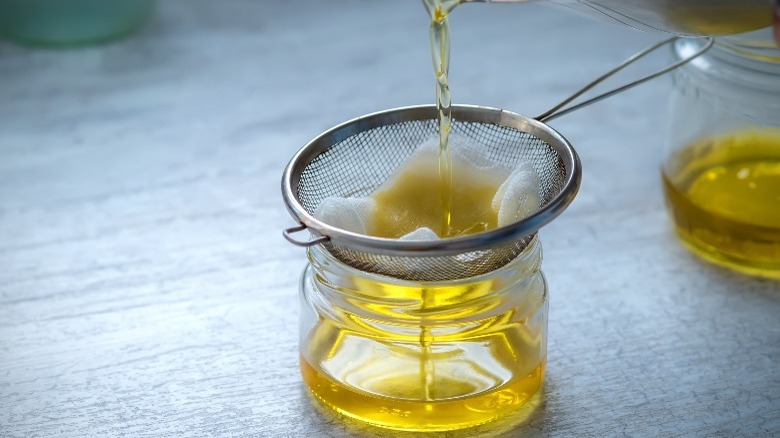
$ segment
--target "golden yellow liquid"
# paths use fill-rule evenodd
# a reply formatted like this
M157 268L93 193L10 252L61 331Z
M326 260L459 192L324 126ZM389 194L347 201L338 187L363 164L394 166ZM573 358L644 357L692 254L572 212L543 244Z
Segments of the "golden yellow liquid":
M717 138L704 139L683 149L672 158L664 174L665 195L680 238L693 251L708 260L750 274L780 278L780 129L767 128L734 132Z
M498 212L493 210L491 204L494 196L502 182L498 175L485 175L473 167L456 160L449 166L458 176L458 184L449 188L451 210L454 214L449 215L449 223L445 225L441 219L441 207L438 186L439 175L428 170L436 164L436 156L422 156L414 162L408 163L402 172L372 195L376 203L373 219L367 232L373 236L389 238L399 238L422 227L428 227L441 237L450 237L481 232L497 227Z
M746 6L712 5L682 6L674 5L672 1L670 6L665 7L664 13L672 23L675 23L678 27L700 35L730 35L754 30L771 25L773 15L771 5L767 2L766 6Z
M503 387L477 396L428 403L378 396L350 388L317 371L307 363L305 359L301 359L301 366L303 377L315 397L327 406L344 415L378 426L400 430L421 431L451 430L476 426L502 417L513 412L540 388L544 373L544 366L540 364L536 369L523 378L517 379ZM401 393L415 379L401 376L393 379L385 379L387 386L395 386ZM468 388L468 383L461 381L437 382L442 388L462 389L463 384Z
M301 351L301 369L303 377L314 396L329 408L348 416L380 427L418 431L450 430L474 426L511 414L541 387L546 361L546 320L547 308L543 280L540 275L534 275L518 289L501 298L494 297L496 282L487 280L456 286L443 285L431 288L383 283L371 277L351 278L343 295L351 297L342 306L327 306L308 330Z
M450 230L452 213L453 185L452 160L451 151L449 147L449 137L451 126L451 100L448 77L450 54L450 35L448 15L462 0L422 0L431 18L430 31L430 42L432 58L436 80L436 95L439 129L439 198L441 225L435 228L445 230L440 236L445 237L451 234Z

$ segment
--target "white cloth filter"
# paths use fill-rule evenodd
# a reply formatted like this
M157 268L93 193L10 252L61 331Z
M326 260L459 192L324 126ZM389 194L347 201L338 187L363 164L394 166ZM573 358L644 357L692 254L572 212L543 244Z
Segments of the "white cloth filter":
M458 179L459 172L479 175L480 179L498 187L492 199L491 207L497 214L497 223L499 227L511 224L532 214L540 208L540 178L530 163L523 161L513 168L493 162L486 157L479 145L458 135L451 135L449 144L452 156L453 184L469 183ZM367 235L375 216L377 202L372 196L355 198L330 197L323 200L314 213L315 217L328 224L355 233ZM390 176L374 193L380 192L397 183L400 177L411 172L420 172L427 174L438 171L438 156L439 142L437 137L420 145ZM401 237L401 240L437 240L441 238L429 227L421 227Z

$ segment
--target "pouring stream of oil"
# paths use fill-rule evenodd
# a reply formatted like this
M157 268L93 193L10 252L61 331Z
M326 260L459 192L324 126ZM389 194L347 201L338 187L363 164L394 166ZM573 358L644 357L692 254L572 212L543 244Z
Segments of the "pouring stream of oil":
M441 227L442 237L448 237L452 232L452 185L453 181L452 170L452 155L449 143L449 137L451 125L451 99L448 79L450 55L450 33L448 15L462 0L422 0L431 18L430 31L430 44L433 64L436 80L436 95L439 131L439 188L442 211L442 223ZM435 380L435 366L431 357L432 353L431 348L432 337L429 329L423 323L420 334L420 343L422 351L420 373L425 400L431 400L435 398L434 389L432 384ZM426 308L430 299L430 291L424 289L422 307Z
M384 328L376 319L362 317L352 311L319 320L310 333L311 340L302 352L302 370L305 380L317 398L340 413L380 426L413 431L447 430L475 426L511 413L539 389L543 379L546 354L546 305L543 279L539 274L522 286L533 301L493 314L494 301L477 299L478 294L491 294L496 286L492 279L463 284L399 286L372 279L354 279L357 289L367 296L390 294L393 298L409 302L420 319L404 330L403 325ZM397 238L423 226L432 229L442 238L482 232L497 226L497 213L491 210L491 200L497 189L496 181L453 159L450 146L451 104L448 76L450 45L449 13L465 0L422 0L430 16L430 44L435 74L439 144L438 160L425 160L414 164L388 189L373 195L378 205L376 228L370 234L390 238ZM486 316L455 325L445 321L487 311ZM383 307L356 303L350 304L365 307L369 313L381 312ZM467 309L455 310L462 302L473 302ZM427 170L438 164L438 175ZM453 169L457 174L458 185L453 185ZM430 192L420 190L432 185L437 188ZM396 310L387 310L387 316L393 318Z
M448 15L455 7L460 4L462 0L422 0L431 18L430 31L430 42L433 65L436 79L436 89L439 131L439 160L440 192L442 208L442 237L449 237L452 233L451 225L452 189L452 156L449 144L449 137L451 125L451 99L448 80L450 53L450 33Z

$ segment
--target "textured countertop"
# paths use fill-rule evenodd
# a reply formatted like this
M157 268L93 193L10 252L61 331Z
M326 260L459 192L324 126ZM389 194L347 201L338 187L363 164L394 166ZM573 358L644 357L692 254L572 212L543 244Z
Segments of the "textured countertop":
M67 51L32 50L0 42L0 437L113 436L407 437L337 419L311 406L297 370L297 281L305 262L304 252L282 240L281 229L295 224L283 207L278 184L284 166L298 148L325 129L350 118L386 108L434 101L434 85L427 41L427 20L419 0L261 1L162 0L155 19L134 37L101 47ZM577 147L584 165L584 183L572 207L543 231L544 269L550 284L549 359L545 390L522 415L475 431L435 435L451 437L606 436L780 436L780 283L734 274L701 262L677 244L664 209L658 167L665 137L668 80L661 79L551 123ZM453 13L452 91L454 102L488 105L534 115L658 37L602 24L535 5L467 5ZM622 78L632 77L665 61L660 55Z

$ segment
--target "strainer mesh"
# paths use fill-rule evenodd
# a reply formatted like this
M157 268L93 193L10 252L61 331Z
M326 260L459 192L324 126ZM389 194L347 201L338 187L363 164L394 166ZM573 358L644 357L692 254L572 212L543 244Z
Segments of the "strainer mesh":
M408 121L385 125L355 133L321 152L302 170L297 190L297 199L307 212L312 215L320 203L328 197L361 197L369 195L385 181L414 151L417 147L437 134L438 125L435 119ZM361 270L413 281L438 281L458 279L484 274L505 265L522 252L534 235L524 235L506 243L443 256L426 255L424 251L402 256L384 254L379 250L372 252L354 249L329 242L323 244L330 253L345 264ZM564 162L558 151L539 137L509 127L488 123L455 120L452 125L452 132L484 148L485 156L496 163L514 167L521 161L527 161L534 167L541 180L540 194L542 208L561 192L565 184L566 174Z

